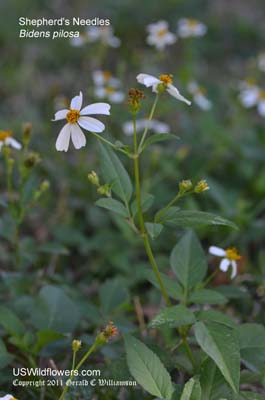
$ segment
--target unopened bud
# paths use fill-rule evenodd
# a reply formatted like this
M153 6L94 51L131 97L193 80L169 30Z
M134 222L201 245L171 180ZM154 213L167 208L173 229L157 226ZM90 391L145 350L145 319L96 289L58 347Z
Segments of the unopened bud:
M207 180L200 180L196 185L194 191L196 193L200 193L206 191L210 189L206 181Z
M139 111L141 107L141 102L145 97L142 91L139 90L134 88L131 88L129 91L129 100L128 102L130 110L133 114L137 114Z
M97 191L99 194L107 197L111 197L111 189L109 184L105 184L100 186L99 186L97 190Z
M193 186L193 185L191 181L192 180L182 180L179 184L179 191L182 195L183 194L191 190Z
M30 141L32 129L32 124L30 123L25 123L23 126L22 143L23 141L24 146L28 145L28 144Z
M81 349L82 343L80 340L73 340L72 343L72 348L73 352L75 352L79 351L80 347Z
M38 164L41 160L40 155L38 153L34 152L30 152L27 156L25 160L24 159L24 164L26 168L31 168Z
M91 171L88 175L88 179L90 183L94 185L99 186L99 178L96 172L95 171Z

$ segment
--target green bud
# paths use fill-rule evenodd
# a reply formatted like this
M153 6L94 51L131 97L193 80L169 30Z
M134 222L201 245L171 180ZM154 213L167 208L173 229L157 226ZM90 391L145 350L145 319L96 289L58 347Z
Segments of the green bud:
M183 194L189 191L193 188L193 184L192 184L191 180L182 180L179 184L179 190L181 194Z
M40 162L41 162L41 159L39 154L35 152L30 152L27 156L24 161L24 166L27 168L32 168Z
M30 141L32 129L32 124L30 123L25 123L23 127L22 140L24 146L27 146Z
M99 186L97 190L97 191L99 194L107 197L111 197L111 189L109 184L105 184L100 186Z
M76 340L76 339L72 341L72 348L73 352L75 352L79 351L80 347L81 349L82 343L80 340Z
M210 189L206 181L207 180L200 180L196 185L194 191L196 193L200 193L206 191Z
M91 171L88 175L88 179L90 183L94 185L99 186L99 178L96 172L95 171Z

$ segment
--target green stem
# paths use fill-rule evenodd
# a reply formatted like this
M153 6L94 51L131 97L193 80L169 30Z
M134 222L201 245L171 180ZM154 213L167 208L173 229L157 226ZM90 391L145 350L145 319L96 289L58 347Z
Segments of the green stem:
M158 95L157 93L152 107L148 118L146 127L144 131L141 139L139 144L138 151L139 155L142 152L143 148L142 148L147 134L149 130L149 124L152 119L158 102L159 97L159 93Z
M94 132L89 132L92 134L98 139L107 144L113 148L117 151L118 151L126 155L127 157L132 158L133 156L124 150L120 148L117 148L117 146L111 142L100 135Z
M90 347L90 348L80 361L78 364L74 369L76 371L78 371L83 364L92 353L98 348L99 344L97 341ZM74 374L72 373L68 381L68 385L65 386L61 395L59 398L59 400L64 400L64 398L69 388L69 383L73 380L74 376Z
M186 337L184 337L183 336L182 341L184 345L185 350L189 359L190 360L192 365L195 371L197 367L196 362L190 347Z
M136 197L138 213L139 223L141 236L143 240L144 245L147 255L156 278L160 288L161 292L166 304L170 306L170 300L163 283L160 274L158 267L155 260L146 230L144 220L142 209L141 200L140 174L139 161L139 154L137 148L137 144L136 121L136 117L134 114L134 121L133 119L134 127L134 173L135 181Z

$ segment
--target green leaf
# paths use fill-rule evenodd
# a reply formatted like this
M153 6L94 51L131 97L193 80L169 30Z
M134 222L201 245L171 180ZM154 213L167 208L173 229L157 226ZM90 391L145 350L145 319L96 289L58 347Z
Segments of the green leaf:
M99 143L100 148L102 173L106 182L110 184L113 191L123 202L128 203L131 197L132 193L132 184L129 176L127 172L118 157L109 146L106 146L101 143Z
M230 285L222 285L218 287L217 286L216 290L225 296L230 299L243 299L249 297L249 295L245 288L241 288L236 286Z
M210 322L206 324L202 322L197 322L195 325L195 336L198 343L202 349L208 356L212 358L235 393L237 393L239 388L240 368L240 356L238 340L234 331L224 325L218 324L214 322Z
M212 226L220 225L227 226L234 229L238 229L236 225L232 222L228 220L214 214L200 211L192 210L184 210L182 211L175 207L170 207L165 214L163 213L162 217L156 216L156 222L160 222L166 224L170 226L174 226L189 227L193 228L205 225L214 225Z
M167 307L163 309L162 310L150 323L150 327L155 327L163 325L167 325L172 328L175 327L186 325L190 325L196 322L196 320L192 311L191 311L186 307L182 305L177 305L175 306Z
M197 319L201 321L210 321L225 325L232 328L235 328L237 325L231 318L220 312L219 311L210 309L211 310L204 310L200 311L197 313L196 314Z
M128 291L124 284L123 280L116 278L110 279L100 286L99 294L102 308L104 314L108 314L112 312L123 304L128 300L129 296Z
M181 300L183 296L183 292L181 287L178 282L173 280L166 275L162 273L160 273L161 278L167 292L170 297L177 300ZM160 289L160 287L154 275L153 271L147 269L142 271L142 276L144 277L150 282L157 288Z
M241 391L240 393L242 400L264 400L264 395L262 395L260 394L247 391Z
M96 204L98 206L113 212L125 218L128 218L129 216L128 212L124 205L119 201L111 198L103 198L96 201L95 205Z
M214 290L208 289L198 289L191 293L188 299L189 303L202 304L225 304L227 301L226 297Z
M150 235L151 239L154 239L158 237L163 229L163 225L155 223L150 223L146 222L145 225L146 228L149 235Z
M15 357L10 354L9 354L3 341L0 338L0 369L4 368L11 363L14 358Z
M142 212L146 212L152 205L154 201L154 197L152 194L146 193L142 193L141 196L141 202ZM137 206L137 200L135 199L132 203L131 208L132 214L134 217L136 216L138 211Z
M139 385L143 387L148 393L161 399L170 400L174 391L170 376L168 372L156 354L147 347L146 345L130 335L125 335L125 346L127 358L127 362L130 372Z
M64 338L66 337L62 334L54 331L48 330L42 330L37 332L37 341L34 347L33 348L33 352L36 354L38 354L40 350L50 343L54 341L56 341Z
M146 149L149 146L155 143L172 139L179 139L179 137L173 134L168 134L164 133L159 134L159 133L151 136L146 140L142 148L142 150Z
M201 364L200 378L200 382L203 395L204 396L202 400L220 400L223 398L231 399L231 396L234 400L234 395L233 395L230 387L219 370L214 362L209 357Z
M44 330L51 330L63 333L68 333L73 331L76 327L80 319L80 314L79 310L75 304L65 293L61 288L51 285L47 285L41 289L32 311L31 318L31 322L37 329Z
M203 250L199 241L195 234L192 231L188 231L181 239L176 245L173 249L170 257L170 261L171 267L178 279L182 284L185 288L189 288L202 281L206 274L207 268L207 262Z
M59 243L49 242L44 244L39 247L39 251L45 253L60 255L67 255L69 254L69 250L64 246Z
M7 333L11 335L16 335L20 336L24 334L25 329L22 322L20 320L13 311L12 311L8 308L4 306L0 306L0 326L2 326Z
M180 400L205 400L201 398L202 394L200 383L197 378L192 378L185 384Z
M168 220L169 221L175 217L176 213L180 211L180 209L181 208L173 206L175 207L170 207L169 209L165 210L165 208L163 208L156 213L155 218L155 222L160 223L164 223L168 224Z
M246 324L239 325L237 326L236 331L237 334L239 339L239 343L240 349L251 348L264 348L265 351L265 329L263 325L254 323L244 323Z

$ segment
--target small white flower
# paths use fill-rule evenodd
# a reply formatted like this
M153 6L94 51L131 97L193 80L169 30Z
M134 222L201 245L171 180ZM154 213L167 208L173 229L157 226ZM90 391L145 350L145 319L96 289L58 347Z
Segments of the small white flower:
M64 109L59 111L55 113L54 121L65 119L67 120L67 124L62 128L58 136L56 143L56 149L59 151L67 151L69 147L70 139L71 137L74 147L79 150L81 147L85 146L86 142L86 138L80 126L86 130L99 133L105 129L105 125L97 119L86 116L96 114L105 115L110 115L110 105L106 103L96 103L86 106L82 109L83 96L81 91L80 94L76 96L71 100L70 109Z
M78 37L76 37L70 38L70 44L75 47L80 47L87 43L88 42L88 38L86 32L81 32Z
M216 256L221 257L222 257L222 259L219 266L220 270L224 272L227 272L230 264L232 268L232 272L231 277L232 279L236 276L237 272L237 265L236 260L240 260L241 256L238 253L237 249L235 248L228 248L225 250L221 248L215 246L211 246L209 249L209 253Z
M142 84L147 87L152 87L152 91L156 93L158 92L158 86L163 85L165 89L170 95L183 102L184 102L190 106L191 102L181 95L177 88L173 85L172 84L172 75L161 75L157 78L151 75L143 73L140 73L136 78L139 83Z
M258 94L257 106L258 112L262 117L265 117L265 90L260 90Z
M0 130L0 152L4 145L7 146L9 146L17 150L20 150L22 147L21 143L20 143L15 139L12 136L12 132L10 131Z
M136 132L139 132L143 130L147 127L147 123L149 125L149 129L153 131L155 133L169 133L170 129L168 125L165 123L155 120L148 121L148 119L140 119L136 121ZM133 121L128 121L123 124L123 130L125 134L129 136L134 134L134 128Z
M194 81L193 81L188 84L188 88L189 92L193 95L194 104L195 102L202 110L207 111L212 108L212 103L205 95L205 89L201 87L199 87L197 83Z
M149 45L155 46L158 50L162 50L168 45L174 44L175 43L177 39L176 35L168 31L168 23L165 21L161 20L156 23L152 23L147 26L148 36L146 40Z
M0 397L0 400L18 400L16 398L9 394L5 395L4 397Z
M178 21L177 30L178 35L183 38L194 37L200 37L205 35L207 31L207 26L201 22L195 19L183 18L182 18Z
M240 90L239 99L241 103L244 107L249 108L254 106L257 104L260 90L259 88L254 81L250 80L240 81L239 88Z
M120 103L124 100L125 96L124 93L119 90L113 86L99 86L95 88L94 92L96 97L102 99L107 99L111 102L116 103Z
M90 42L100 41L114 48L115 48L119 47L121 42L120 39L113 35L113 28L110 26L103 26L97 27L99 26L88 27L86 34L87 32L87 37Z
M119 79L115 78L111 73L110 71L96 70L92 73L93 82L94 80L95 85L100 86L108 85L114 87L119 87L121 83Z
M265 52L263 52L259 54L258 57L257 61L258 67L260 71L265 72Z

